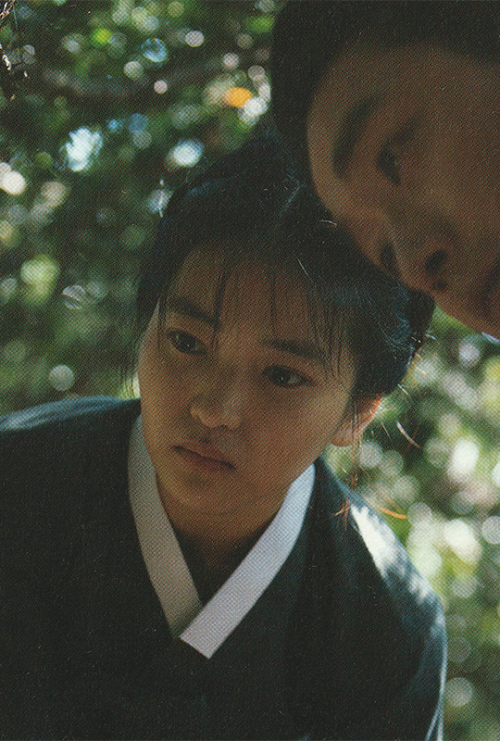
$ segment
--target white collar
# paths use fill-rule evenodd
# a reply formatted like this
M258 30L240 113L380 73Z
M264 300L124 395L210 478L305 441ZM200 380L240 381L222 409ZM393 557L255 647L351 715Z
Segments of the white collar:
M207 604L203 608L173 529L163 507L157 489L154 470L143 440L140 416L132 429L129 450L129 493L142 553L151 581L161 604L171 632L207 658L211 657L251 609L275 577L287 559L301 530L314 483L314 466L312 465L293 482L278 513L241 563Z

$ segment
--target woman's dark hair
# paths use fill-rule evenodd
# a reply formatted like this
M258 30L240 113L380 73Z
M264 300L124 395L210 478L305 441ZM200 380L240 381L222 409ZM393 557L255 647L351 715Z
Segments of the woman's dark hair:
M475 58L480 61L500 63L500 4L496 2L479 2L475 0L333 0L290 0L280 12L275 23L271 61L271 70L274 120L279 131L304 173L308 175L308 162L306 146L306 119L315 89L327 68L349 44L361 40L374 47L385 49L409 43L427 43Z
M161 307L187 256L195 249L222 251L226 259L226 277L235 266L243 262L261 263L266 266L272 279L283 269L294 272L301 280L308 298L313 325L332 355L341 333L359 365L354 397L389 393L397 386L421 343L432 314L433 302L423 294L409 290L398 282L386 276L363 257L347 232L335 223L312 190L298 179L282 145L273 137L267 136L254 139L210 168L172 196L159 227L156 241L143 270L137 293L137 317L140 330L145 329L159 301Z

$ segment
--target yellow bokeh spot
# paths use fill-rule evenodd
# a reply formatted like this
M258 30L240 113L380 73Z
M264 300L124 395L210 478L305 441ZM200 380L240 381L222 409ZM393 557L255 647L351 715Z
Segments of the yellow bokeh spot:
M181 16L184 12L184 8L183 3L175 0L169 3L167 7L167 11L171 17L177 18Z
M240 87L232 87L224 94L224 102L229 106L237 108L244 106L246 102L252 98L253 96L251 92L248 89Z
M488 381L492 381L496 383L500 382L500 358L494 357L489 359L485 365L484 372L485 377Z
M107 44L110 40L112 36L112 32L106 28L101 27L94 30L91 35L91 40L94 45L99 47Z
M4 243L12 241L13 237L14 237L15 231L14 227L7 221L2 220L0 223L0 242Z

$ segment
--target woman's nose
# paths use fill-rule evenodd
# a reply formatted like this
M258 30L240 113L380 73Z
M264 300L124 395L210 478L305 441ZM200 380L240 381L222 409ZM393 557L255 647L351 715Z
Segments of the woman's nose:
M194 397L191 404L191 415L205 426L211 428L223 427L233 430L237 429L241 424L243 409L243 389L236 379L221 375L216 378L210 379Z

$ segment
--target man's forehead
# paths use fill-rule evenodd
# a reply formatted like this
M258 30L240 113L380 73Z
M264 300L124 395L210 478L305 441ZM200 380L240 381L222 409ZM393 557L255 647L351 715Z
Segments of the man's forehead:
M320 84L328 80L333 87L352 94L361 89L374 92L378 87L385 88L390 82L405 78L419 86L420 79L418 74L421 70L437 78L454 70L476 69L477 65L487 64L470 55L464 54L435 42L408 42L387 46L380 46L366 38L346 44L338 56L329 63L322 76ZM500 66L500 57L495 64Z
M379 48L365 41L358 40L348 47L329 65L317 87L309 114L309 122L313 117L329 129L340 151L333 153L333 167L341 178L357 138L382 102L414 108L436 102L449 93L456 95L465 87L477 86L478 93L482 85L489 85L488 72L481 74L481 64L473 59L432 44L420 43L407 43L399 47Z

